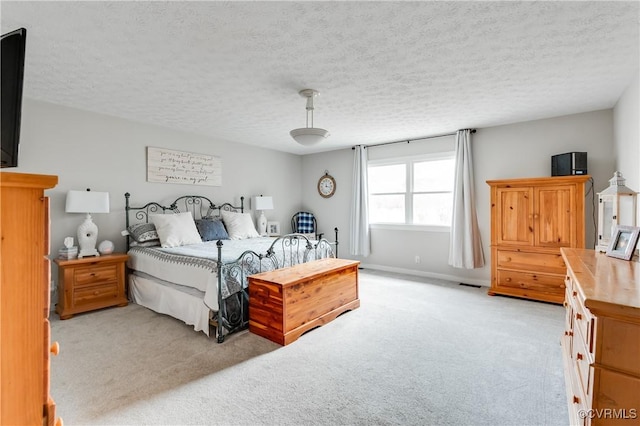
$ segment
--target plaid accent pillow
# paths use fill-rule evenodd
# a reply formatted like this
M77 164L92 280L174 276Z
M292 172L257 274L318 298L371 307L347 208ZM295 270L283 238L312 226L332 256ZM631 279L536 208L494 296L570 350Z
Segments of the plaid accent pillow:
M307 212L299 212L297 215L297 227L296 232L305 234L308 233L315 233L314 222L314 214Z

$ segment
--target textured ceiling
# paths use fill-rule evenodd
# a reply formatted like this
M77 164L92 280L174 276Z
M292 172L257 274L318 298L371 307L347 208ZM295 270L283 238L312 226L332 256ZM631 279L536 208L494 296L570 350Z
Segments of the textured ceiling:
M298 154L447 133L461 128L484 127L610 108L639 71L639 2L174 2L12 2L3 0L0 4L2 34L19 27L27 27L27 56L24 87L26 97L210 136L217 139L262 146ZM304 87L321 91L315 102L315 125L329 130L332 135L320 145L307 149L290 139L289 130L305 125L305 100L297 94Z

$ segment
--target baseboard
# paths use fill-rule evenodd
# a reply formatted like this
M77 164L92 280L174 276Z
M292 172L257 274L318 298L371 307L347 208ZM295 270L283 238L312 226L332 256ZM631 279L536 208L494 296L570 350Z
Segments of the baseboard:
M479 285L483 287L490 287L490 280L473 279L468 277L462 277L446 274L442 274L394 267L372 264L361 263L359 268L390 272L422 277L438 279L456 282L459 283L465 283Z

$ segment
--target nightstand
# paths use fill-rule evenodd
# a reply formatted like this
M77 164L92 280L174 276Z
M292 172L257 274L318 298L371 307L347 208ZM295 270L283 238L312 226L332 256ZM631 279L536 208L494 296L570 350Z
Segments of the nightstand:
M129 255L116 253L102 256L68 260L62 259L53 260L58 266L58 302L55 309L62 320L71 318L75 314L113 306L126 306L128 302L125 289L125 265Z

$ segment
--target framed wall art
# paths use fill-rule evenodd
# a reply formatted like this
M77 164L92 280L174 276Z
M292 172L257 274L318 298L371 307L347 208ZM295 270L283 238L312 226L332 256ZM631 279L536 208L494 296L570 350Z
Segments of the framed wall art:
M612 257L626 260L630 260L633 256L640 234L640 227L626 226L617 225L614 229L609 245L606 252L606 255Z

